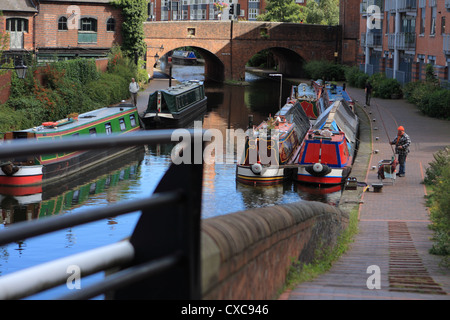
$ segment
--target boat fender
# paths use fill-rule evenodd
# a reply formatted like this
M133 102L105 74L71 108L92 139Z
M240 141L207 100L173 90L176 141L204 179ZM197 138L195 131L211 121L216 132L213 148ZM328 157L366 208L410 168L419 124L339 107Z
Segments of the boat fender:
M331 168L329 166L319 163L315 163L314 165L310 165L305 167L305 170L310 174L314 176L321 177L322 177L330 173L331 172Z
M1 169L3 173L7 176L11 176L15 174L19 169L20 168L14 165L10 162L2 165L1 164Z
M251 170L254 174L259 175L261 174L263 168L261 164L260 163L256 163L251 166Z

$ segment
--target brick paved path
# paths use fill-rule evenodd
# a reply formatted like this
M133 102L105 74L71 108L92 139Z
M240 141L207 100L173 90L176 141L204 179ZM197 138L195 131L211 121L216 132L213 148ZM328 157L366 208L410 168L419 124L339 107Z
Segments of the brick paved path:
M423 299L430 300L450 298L450 270L442 270L438 265L440 258L429 254L431 232L428 228L429 219L424 197L426 191L421 183L426 168L433 159L433 153L450 143L450 122L429 118L420 114L416 107L402 100L394 100L372 99L371 106L365 108L372 125L373 150L378 152L371 155L368 170L364 170L365 175L358 176L358 181L365 181L370 185L377 181L377 169L371 170L372 166L378 167L378 162L385 159L391 159L393 152L388 142L394 139L399 125L404 126L407 134L411 137L412 143L406 166L406 177L397 177L393 185L385 183L381 193L375 193L371 187L362 196L363 202L360 206L359 219L359 231L349 251L340 258L327 273L310 282L300 284L291 291L284 294L281 299L297 300L316 299L356 299L360 300L377 299ZM367 268L373 265L379 266L381 277L381 289L368 289L366 282L373 272L367 273ZM365 100L363 90L348 88L350 95L362 104Z

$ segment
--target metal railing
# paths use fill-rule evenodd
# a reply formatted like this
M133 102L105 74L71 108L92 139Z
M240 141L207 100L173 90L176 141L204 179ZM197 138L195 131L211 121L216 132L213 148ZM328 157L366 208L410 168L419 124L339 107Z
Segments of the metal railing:
M392 34L388 34L388 47L389 49L408 50L415 49L416 45L416 34L414 33L396 33Z
M382 34L380 33L367 32L369 33L365 34L367 33L362 33L361 36L361 46L366 47L364 46L374 47L378 47L382 46Z
M71 265L79 266L82 277L113 268L120 270L107 276L100 282L63 296L59 299L89 299L104 294L110 299L201 299L200 245L201 198L202 190L203 164L190 163L172 164L159 183L154 193L150 197L131 201L125 201L100 208L90 209L74 214L57 216L36 220L16 223L0 231L0 246L62 229L132 212L141 211L141 216L132 234L129 239L5 275L0 277L0 299L22 299L66 283L68 278L67 267ZM172 143L172 130L160 130L128 135L73 139L69 138L62 141L40 142L22 142L3 144L0 149L0 159L9 158L13 155L20 156L79 150L86 150ZM190 130L191 141L204 141L202 137L197 137L200 133ZM191 155L195 156L193 144ZM184 145L183 152L189 149Z

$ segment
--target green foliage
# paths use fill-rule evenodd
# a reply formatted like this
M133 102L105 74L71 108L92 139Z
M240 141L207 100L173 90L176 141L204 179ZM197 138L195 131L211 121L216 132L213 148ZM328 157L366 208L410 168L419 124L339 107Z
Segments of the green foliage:
M354 87L360 88L364 88L365 84L369 77L368 75L363 72L361 72L357 66L352 66L354 67L349 67L345 70L345 74L346 82L347 82L349 86Z
M144 40L144 36L143 23L147 17L146 15L148 2L147 0L114 0L112 3L122 9L122 13L124 20L122 26L122 33L123 37L122 48L127 56L134 59L136 54L138 58L142 56L146 53L146 44Z
M64 70L67 77L73 81L77 81L83 84L99 79L99 73L96 66L94 59L85 59L79 58L79 59L60 61L53 64L53 67L57 70L61 71Z
M317 60L308 62L304 65L304 69L308 77L312 79L322 79L326 81L340 81L345 80L345 67L342 65L327 61L323 60L320 61Z
M286 22L300 22L304 17L300 7L296 4L294 0L268 0L268 3L266 7L266 12L258 16L256 20L263 21Z
M435 75L433 66L429 64L426 69L426 81L421 81L408 83L403 90L408 101L414 104L425 114L432 117L450 120L450 90L439 87L439 82Z
M0 109L0 132L23 129L39 125L43 122L62 119L72 112L81 113L117 103L129 97L128 85L132 77L136 77L137 67L130 59L119 54L121 50L116 48L116 55L110 55L110 61L107 73L98 73L95 65L95 61L79 59L54 63L38 69L34 66L30 66L26 79L21 80L13 73L11 85L11 94L9 99ZM36 76L39 72L42 77L42 84L38 81Z
M434 154L434 161L429 163L430 167L426 171L426 177L423 182L432 188L432 193L428 197L427 204L430 208L430 216L432 223L429 228L434 231L433 244L430 253L443 256L442 262L446 267L450 266L449 262L450 248L450 148L446 147L445 149L441 150Z
M306 23L310 24L333 25L337 25L339 22L339 0L321 0L319 4L315 1L308 1L306 5L303 10L306 19Z
M370 78L369 77L369 81L371 81L373 88L373 96L385 99L390 99L394 95L400 95L402 94L402 90L401 85L398 81L398 80L390 78L385 78L385 77L377 81L373 81L373 84Z

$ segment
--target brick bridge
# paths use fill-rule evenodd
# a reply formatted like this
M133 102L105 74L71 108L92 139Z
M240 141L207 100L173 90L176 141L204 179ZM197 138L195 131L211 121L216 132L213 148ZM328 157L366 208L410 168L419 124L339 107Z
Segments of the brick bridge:
M172 21L170 22L148 22L144 24L145 39L147 46L147 67L149 74L153 76L153 67L156 53L160 57L172 50L185 46L195 47L205 60L205 76L216 81L233 80L243 80L245 76L245 65L252 56L265 49L270 49L278 63L278 72L291 77L301 77L303 73L302 63L314 60L324 60L335 61L335 51L340 59L341 45L341 26L326 26L290 23L266 22L208 21ZM163 46L163 50L157 49Z

